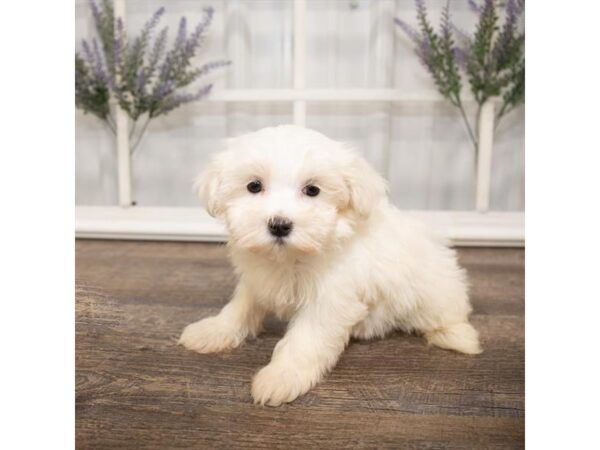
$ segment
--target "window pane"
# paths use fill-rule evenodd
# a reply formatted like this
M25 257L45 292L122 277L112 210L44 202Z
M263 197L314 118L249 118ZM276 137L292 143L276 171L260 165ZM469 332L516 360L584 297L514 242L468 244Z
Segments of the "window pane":
M369 39L371 23L371 9L370 2L366 1L308 0L307 5L306 23L307 43L307 69L306 78L307 86L311 88L330 88L367 87L369 83Z
M349 143L358 150L389 180L390 196L393 203L403 209L449 210L474 210L475 159L473 146L468 138L459 113L452 107L443 103L401 104L325 104L315 104L308 105L307 125L320 131L334 139ZM499 127L495 140L492 179L491 210L523 210L524 203L523 184L524 173L522 125L513 126L513 122L522 124L522 109L507 118L506 129ZM467 108L467 114L474 116L476 112L473 106Z
M133 199L140 206L198 206L199 202L192 189L193 181L214 152L222 148L224 139L275 124L291 122L291 106L287 104L229 104L201 102L177 109L167 116L158 119L150 126L146 136L135 153L132 161L133 173Z

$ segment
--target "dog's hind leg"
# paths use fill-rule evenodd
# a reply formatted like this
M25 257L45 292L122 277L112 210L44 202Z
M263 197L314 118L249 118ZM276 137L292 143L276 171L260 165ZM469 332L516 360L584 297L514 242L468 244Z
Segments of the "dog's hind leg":
M376 338L382 338L396 327L394 320L392 319L393 313L384 305L381 304L371 309L367 317L353 327L351 334L353 338L366 340Z
M482 352L479 342L478 333L470 323L466 322L462 322L450 325L446 325L424 333L427 340L430 344L446 349L468 354L477 354Z

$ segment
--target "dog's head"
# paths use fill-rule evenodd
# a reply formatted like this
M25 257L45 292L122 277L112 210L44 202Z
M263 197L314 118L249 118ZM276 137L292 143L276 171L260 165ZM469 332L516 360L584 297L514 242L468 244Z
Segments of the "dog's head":
M228 141L227 149L217 154L199 178L197 184L199 195L210 214L224 220L230 235L230 244L234 247L264 254L314 254L325 250L337 241L350 237L362 221L367 220L377 205L385 200L386 182L362 157L340 144L315 131L288 125L260 130Z

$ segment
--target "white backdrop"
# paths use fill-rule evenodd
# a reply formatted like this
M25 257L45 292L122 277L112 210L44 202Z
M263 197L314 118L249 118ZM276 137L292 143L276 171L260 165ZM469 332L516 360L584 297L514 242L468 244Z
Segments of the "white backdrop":
M473 151L457 111L443 103L308 103L307 125L337 139L354 143L390 181L392 200L403 209L469 210L474 208ZM436 91L429 76L414 55L410 41L393 25L394 14L411 23L415 22L414 1L408 0L307 0L307 88L395 88L429 98ZM204 6L214 6L215 14L208 42L197 60L229 58L234 64L212 76L216 90L230 88L292 88L293 28L291 0L150 0L127 0L127 30L135 32L160 5L167 8L162 23L170 25L170 38L175 36L179 18L184 14L191 25L199 20ZM222 138L268 126L292 122L292 103L230 103L201 102L185 106L153 122L133 159L133 197L139 206L196 206L198 202L191 190L192 180L213 152L220 148ZM81 205L117 205L117 188L115 144L112 136L96 118L76 112L76 204ZM504 119L497 131L494 145L491 210L524 210L524 117L522 107ZM78 49L82 37L93 36L93 21L86 0L76 2L76 36ZM475 18L464 2L452 2L452 13L457 24L471 31ZM436 25L444 0L426 0L430 14Z

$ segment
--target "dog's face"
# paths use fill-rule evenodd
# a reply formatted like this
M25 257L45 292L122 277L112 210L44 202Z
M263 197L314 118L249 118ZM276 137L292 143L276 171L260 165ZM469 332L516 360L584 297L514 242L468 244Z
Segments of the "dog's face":
M229 141L227 150L217 154L198 180L199 194L210 214L224 220L230 235L230 243L233 247L267 255L315 254L325 250L338 240L351 236L360 221L367 219L373 209L385 196L385 182L368 164L363 158L317 132L294 126L287 125L261 130Z

